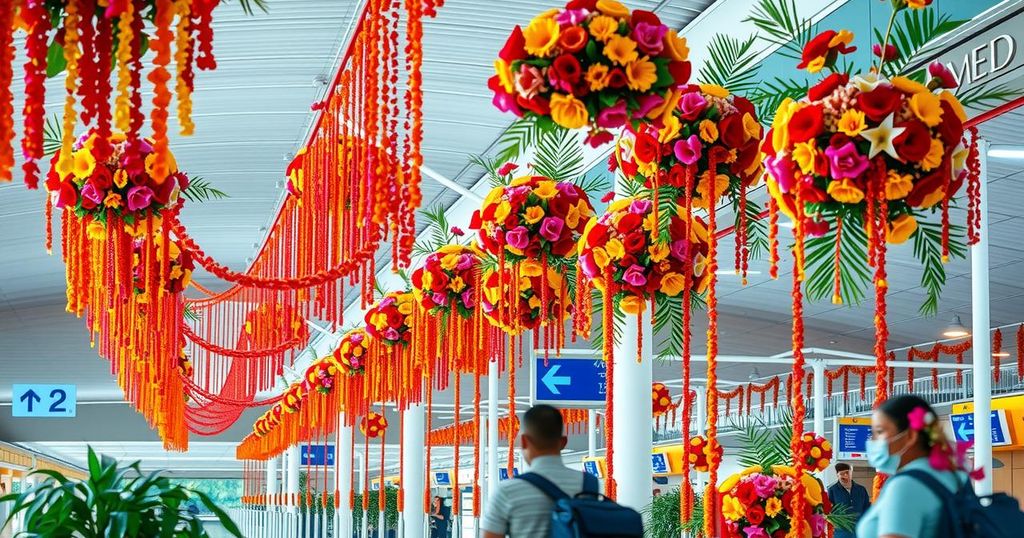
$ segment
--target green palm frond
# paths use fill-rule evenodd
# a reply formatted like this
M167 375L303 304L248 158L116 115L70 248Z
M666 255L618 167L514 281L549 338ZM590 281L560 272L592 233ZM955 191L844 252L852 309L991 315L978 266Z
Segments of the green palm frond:
M708 61L699 69L698 78L703 83L714 84L727 88L732 92L743 95L755 88L757 84L757 75L756 52L752 49L757 39L756 35L752 35L745 39L741 39L728 34L715 34L708 45Z
M755 260L764 258L768 251L769 242L768 239L768 224L766 219L761 216L762 206L748 197L746 204L746 226L748 250L750 259ZM732 202L734 213L734 226L738 229L740 225L740 220L739 203L737 199Z
M183 312L183 316L185 320L190 321L197 322L201 320L202 316L199 311L195 310L194 306L189 302L185 302Z
M801 18L798 14L795 0L759 0L745 22L751 22L762 32L760 37L766 41L780 47L779 54L794 59L800 59L803 45L812 38L815 26L810 19Z
M187 200L194 203L200 203L215 199L224 199L230 196L222 191L213 187L209 181L200 177L190 179L188 188L181 191L181 196Z
M424 208L420 212L428 223L429 235L426 239L417 241L413 247L413 254L416 256L422 256L430 254L445 245L459 243L458 237L452 231L446 214L446 210L442 205L437 205L432 208Z
M601 197L612 188L607 179L601 175L595 175L589 176L585 175L581 175L573 182L590 196L592 201Z
M47 117L43 131L43 151L45 156L50 156L56 153L62 147L63 131L61 121L56 115Z
M542 123L526 119L519 119L510 125L500 136L497 143L498 151L495 157L495 162L502 163L517 160L529 148L537 144L545 130Z
M534 171L538 174L559 181L572 181L584 172L584 161L583 148L577 132L562 128L557 128L542 135L537 145L533 165Z
M914 256L922 266L921 287L927 292L927 297L919 308L920 314L928 316L935 315L938 310L938 303L942 289L946 281L946 273L944 264L942 260L942 224L938 223L919 220L917 231L912 235ZM950 225L949 234L949 249L950 259L957 258L964 258L966 254L965 233L964 227L957 225Z
M935 10L906 9L902 11L902 15L897 17L893 25L888 42L896 47L900 56L894 60L887 61L883 67L884 74L891 77L899 74L909 75L903 71L908 67L925 45L934 39L957 28L968 21L964 20L954 20L947 14L941 14ZM885 40L884 34L877 27L874 31L876 42L880 44ZM923 70L919 71L923 77Z
M771 81L764 81L746 97L756 106L758 116L764 124L771 124L777 110L782 102L787 98L795 100L805 96L809 87L805 81L785 79L776 77Z
M652 330L655 340L662 343L654 357L660 361L668 361L682 356L684 331L682 305L682 295L675 297L669 297L659 296L656 302L656 311ZM693 312L706 308L705 297L695 293L691 295L690 307ZM696 341L695 337L699 337L699 330L695 332L691 326L691 341Z
M737 462L744 467L761 466L764 470L781 463L775 460L774 452L767 449L771 446L771 440L775 435L773 430L767 427L757 418L749 416L731 420L730 426L738 431L738 438L741 446L737 454Z
M256 9L258 9L264 13L268 13L267 0L239 0L239 4L245 14L250 16L254 15Z
M695 537L702 536L704 524L704 498L702 492L695 492L694 499L694 504L690 519L682 523L682 530L686 532L688 536Z
M830 513L825 516L827 522L833 526L837 530L841 530L851 532L855 530L857 521L859 516L853 513L849 505L840 503L832 505Z
M860 221L850 216L843 221L840 243L840 294L844 304L852 305L860 303L864 299L866 290L871 282L871 271L867 264L867 236ZM836 230L833 226L824 236L807 239L805 245L805 291L810 301L831 300L833 293L833 286L836 234Z
M496 159L480 155L469 155L469 162L483 169L487 178L492 188L506 185L506 180L502 176L498 175L497 171L500 167L502 163L498 163Z
M686 523L680 523L680 489L677 488L652 499L651 504L641 510L647 522L645 533L646 538L678 538L687 529ZM699 519L703 524L703 516Z
M774 434L765 450L773 460L785 465L793 465L792 459L791 442L793 431L793 419L791 407L783 407L778 410L780 426L772 430Z
M1005 84L1001 84L994 87L990 87L986 85L982 85L970 88L958 95L958 98L964 108L989 109L1012 100L1022 95L1022 91Z

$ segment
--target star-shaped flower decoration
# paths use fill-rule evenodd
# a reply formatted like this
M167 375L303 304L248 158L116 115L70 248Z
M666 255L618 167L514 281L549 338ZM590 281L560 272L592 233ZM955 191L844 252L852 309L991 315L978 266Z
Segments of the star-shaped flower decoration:
M884 151L895 159L900 159L893 144L893 140L901 134L906 129L903 127L894 127L894 115L890 114L876 127L871 129L867 129L861 132L860 136L872 143L869 152L869 158L873 158L878 154Z
M852 81L861 92L869 92L873 90L881 84L888 84L888 80L880 76L876 73L866 73L855 76Z

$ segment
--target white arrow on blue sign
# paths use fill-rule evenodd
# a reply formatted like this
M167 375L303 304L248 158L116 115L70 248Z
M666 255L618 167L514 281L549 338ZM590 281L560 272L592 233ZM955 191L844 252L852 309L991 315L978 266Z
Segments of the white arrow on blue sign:
M76 416L77 398L76 384L14 384L12 394L12 416L22 418L68 418Z
M991 410L990 420L991 442L993 446L1006 446L1011 444L1010 434L1006 418L1005 410ZM950 418L956 440L963 442L973 441L976 430L973 413L967 413L965 414L951 414Z
M547 403L565 407L602 407L606 399L606 372L604 360L591 358L550 357L545 361L544 356L536 356L533 362L533 375L531 379L532 398L535 403Z

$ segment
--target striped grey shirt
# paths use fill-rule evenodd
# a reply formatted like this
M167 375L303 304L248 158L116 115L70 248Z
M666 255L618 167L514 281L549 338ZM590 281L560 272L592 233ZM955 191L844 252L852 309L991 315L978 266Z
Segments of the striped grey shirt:
M530 538L547 536L549 532L551 514L554 504L545 494L534 486L523 480L510 479L500 483L490 497L481 522L481 527L485 531L514 538ZM528 471L538 474L551 481L570 497L582 492L584 473L564 466L560 455L535 457L530 463Z

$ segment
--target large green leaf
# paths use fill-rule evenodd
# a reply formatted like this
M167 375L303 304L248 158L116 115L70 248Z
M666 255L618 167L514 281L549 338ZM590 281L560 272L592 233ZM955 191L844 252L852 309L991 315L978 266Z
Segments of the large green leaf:
M800 59L803 45L811 39L815 30L815 26L810 19L802 18L797 12L797 4L795 0L759 0L755 5L751 13L745 20L753 23L761 33L760 37L766 41L780 47L779 54L794 59Z
M557 128L542 135L537 145L533 164L533 168L536 173L557 181L573 181L584 172L584 161L583 148L577 132L562 128Z
M913 249L914 255L922 266L921 287L928 293L926 298L919 308L920 314L928 316L935 315L938 310L938 303L941 293L946 281L945 265L942 259L942 224L938 223L919 220L917 230L912 236ZM949 231L949 249L950 259L958 258L962 259L966 256L965 229L958 225L951 225Z
M894 45L899 53L899 57L894 60L887 61L883 67L884 74L890 77L901 74L908 75L904 70L927 43L940 36L953 30L967 22L967 20L954 20L947 14L940 14L937 10L929 9L905 9L895 20L890 34L888 43ZM885 40L885 36L877 27L874 32L877 43L881 43Z
M840 294L844 304L852 305L860 303L864 299L866 291L871 282L872 274L867 264L867 237L860 223L849 217L843 224L840 241ZM805 292L810 301L831 300L833 293L835 250L836 242L836 228L834 225L824 236L807 239L805 245Z
M757 56L753 46L757 39L756 34L743 39L728 34L715 34L708 45L708 55L706 63L699 69L698 78L703 83L714 84L727 88L732 92L743 95L757 87L758 66L756 62Z

